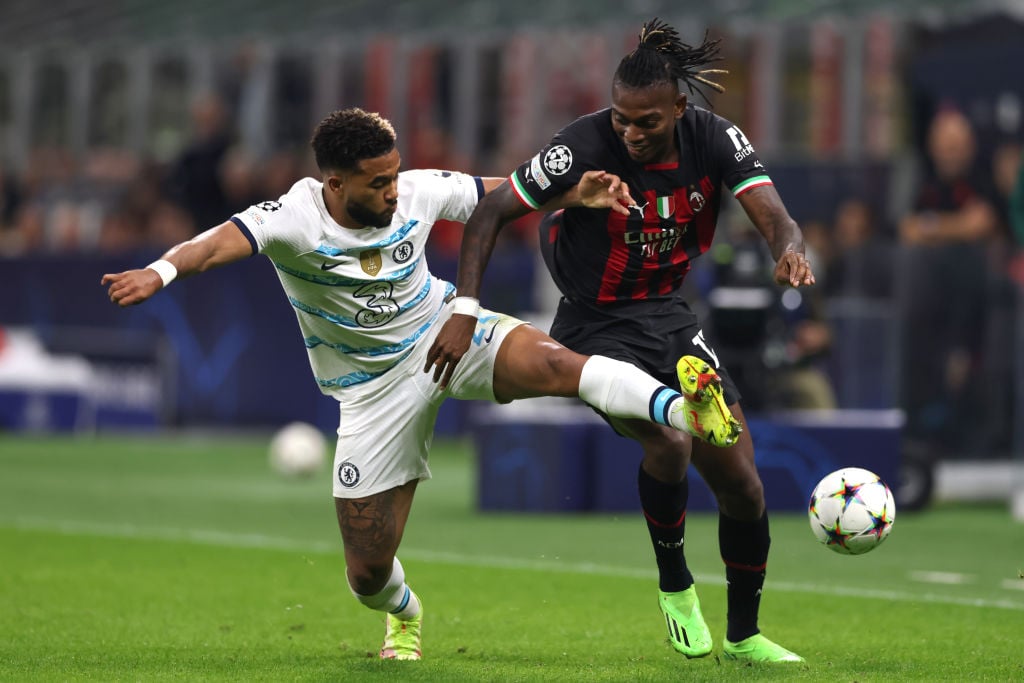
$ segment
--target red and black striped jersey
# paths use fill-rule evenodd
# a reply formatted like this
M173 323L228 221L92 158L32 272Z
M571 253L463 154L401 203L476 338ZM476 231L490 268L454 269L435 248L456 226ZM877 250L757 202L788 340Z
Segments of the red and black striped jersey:
M509 180L519 199L533 210L574 186L586 170L603 170L617 175L627 182L636 204L627 217L613 211L570 208L541 239L541 247L556 284L569 300L598 306L617 302L674 300L694 258L708 250L714 237L723 185L737 196L750 189L772 183L754 149L737 126L710 111L690 105L675 126L680 163L643 165L632 160L612 126L609 108L579 118L559 132L537 155L516 168Z

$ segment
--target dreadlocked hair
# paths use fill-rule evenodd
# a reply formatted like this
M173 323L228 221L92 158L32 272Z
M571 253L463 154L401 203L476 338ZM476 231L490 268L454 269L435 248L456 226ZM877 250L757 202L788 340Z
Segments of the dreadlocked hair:
M316 162L321 171L355 169L360 161L385 155L395 147L396 134L392 125L388 120L375 113L367 112L359 108L349 108L332 112L317 125L313 133L310 143L315 155Z
M682 42L676 29L655 17L641 27L638 47L620 61L614 76L616 82L631 88L640 88L664 82L676 84L681 80L685 82L690 92L700 94L706 103L711 104L703 90L704 85L718 92L724 92L725 88L708 77L715 74L728 74L726 70L720 69L700 68L723 59L718 55L720 39L709 40L707 30L700 46L694 47Z

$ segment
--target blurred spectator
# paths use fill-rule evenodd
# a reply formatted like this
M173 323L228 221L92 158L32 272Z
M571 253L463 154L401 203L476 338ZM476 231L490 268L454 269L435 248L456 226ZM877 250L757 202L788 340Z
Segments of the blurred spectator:
M1007 218L1012 236L1019 247L1024 247L1024 152L1018 144L1015 148L1017 156L1011 157L1009 153L1003 158L996 157L995 165L996 171L996 182L999 186L1000 193L1005 193L1008 198Z
M975 135L968 120L958 111L946 109L939 111L931 123L927 143L931 171L919 190L913 210L900 224L900 238L905 250L900 276L903 289L903 406L907 413L907 436L923 440L936 450L962 451L986 447L989 404L981 378L990 289L990 247L995 244L999 223L989 176L976 162Z
M69 152L64 148L49 147L33 150L24 177L25 199L15 219L14 249L21 252L42 251L65 251L87 249L95 246L102 216L90 200L87 187L78 181L77 168Z
M130 179L125 179L121 185L117 200L105 217L101 230L98 247L105 252L124 252L138 249L168 247L195 233L196 228L188 214L181 208L172 204L163 194L163 174L158 166L151 164L143 164ZM173 215L177 217L177 227L169 231L166 221L160 222L160 217L175 207Z
M782 291L782 316L785 322L785 340L782 348L783 356L775 374L776 407L793 410L829 410L838 407L832 381L823 365L833 345L833 332L826 316L825 295L830 276L827 264L833 261L837 251L825 226L819 222L810 221L802 226L805 242L806 258L826 276L817 278L816 287Z
M289 191L294 183L307 174L297 154L289 150L279 150L261 165L258 175L259 179L259 188L258 192L261 196L261 200L276 199Z
M220 169L221 163L231 145L231 137L226 109L219 96L211 93L199 98L191 108L192 137L170 169L168 180L168 190L171 198L182 206L190 215L197 231L219 224L224 215L230 215L221 182Z
M829 297L841 296L874 299L886 299L892 295L894 244L882 236L876 213L868 202L859 198L850 198L841 202L836 211L832 228L834 247L828 256L825 280L823 289Z
M264 200L277 198L278 197L265 196L259 185L259 170L256 160L242 148L235 146L227 152L221 162L219 174L228 213L234 213L242 211L252 205Z
M0 254L12 252L15 248L15 233L14 228L15 218L19 209L20 199L20 194L16 178L4 168L0 167Z
M193 222L187 212L180 206L168 200L162 200L155 205L150 213L147 234L147 246L151 246L157 249L166 249L190 238L197 232Z
M777 373L778 407L791 410L832 410L837 408L837 401L831 379L822 365L832 347L833 339L831 327L822 317L808 317L793 324L786 346L787 362Z

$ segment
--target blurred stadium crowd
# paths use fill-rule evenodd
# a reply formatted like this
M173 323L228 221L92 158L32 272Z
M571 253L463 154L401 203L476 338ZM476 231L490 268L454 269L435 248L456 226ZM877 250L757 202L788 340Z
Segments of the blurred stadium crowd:
M1020 285L1024 284L1024 178L1024 84L1015 65L1024 62L1024 13L1018 3L909 3L914 13L874 12L875 2L846 15L833 3L765 3L805 8L788 17L764 22L747 3L736 2L736 16L673 15L679 8L663 12L693 43L707 26L723 40L726 93L710 97L714 109L744 127L806 235L820 286L804 300L777 294L768 282L768 265L740 214L721 222L722 237L692 282L740 376L746 371L752 403L766 407L904 408L910 433L945 451L1009 452L1022 401ZM314 123L332 108L355 105L382 112L396 123L405 167L453 168L483 175L506 175L574 117L607 105L610 74L647 15L627 20L593 10L586 24L561 29L538 18L512 28L437 24L393 34L367 31L300 33L247 24L231 41L216 37L214 20L173 21L133 42L131 18L109 23L120 31L112 41L5 43L0 53L0 257L8 261L57 254L102 255L157 252L220 222L252 203L282 195L298 177L317 174L305 142ZM500 248L509 254L530 251L536 238L532 221L507 229ZM433 248L439 258L455 258L460 226L447 224L435 231ZM755 314L722 291L769 289L769 304ZM13 3L4 16L32 15L29 3ZM551 307L538 287L535 311ZM74 33L74 12L60 34Z

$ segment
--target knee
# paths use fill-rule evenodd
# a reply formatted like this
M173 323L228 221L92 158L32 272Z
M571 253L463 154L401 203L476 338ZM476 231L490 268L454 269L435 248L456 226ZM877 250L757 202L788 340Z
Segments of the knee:
M745 521L753 521L759 519L764 515L765 507L763 485L755 467L751 466L734 473L715 487L715 493L721 513L735 519Z
M547 379L548 385L545 389L551 395L573 397L579 395L579 386L582 369L588 358L559 345L552 344L549 350L543 356L544 369L541 374Z
M385 587L391 575L394 561L390 558L385 561L355 560L346 558L346 575L350 587L353 592L360 595L368 596L377 594Z
M689 464L689 451L686 437L680 432L672 430L662 429L658 434L639 439L643 449L644 455L643 466L646 472L656 479L665 482L678 482L684 478Z

